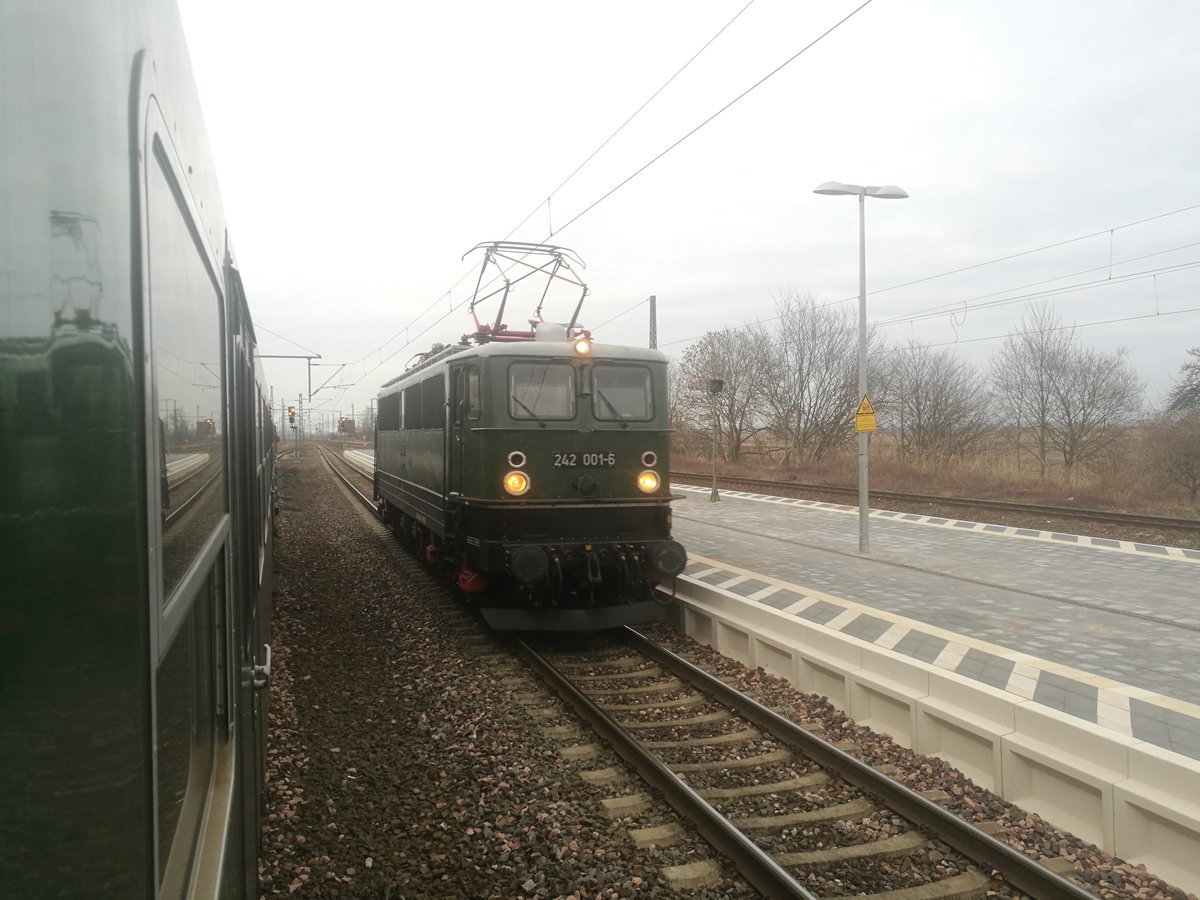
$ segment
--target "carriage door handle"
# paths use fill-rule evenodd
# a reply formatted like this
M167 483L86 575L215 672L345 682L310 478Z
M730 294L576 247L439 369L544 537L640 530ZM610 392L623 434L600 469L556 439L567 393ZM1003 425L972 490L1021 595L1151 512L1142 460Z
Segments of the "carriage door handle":
M271 648L269 644L264 644L263 649L266 661L262 664L253 666L252 673L252 682L255 689L260 690L269 686L271 677Z

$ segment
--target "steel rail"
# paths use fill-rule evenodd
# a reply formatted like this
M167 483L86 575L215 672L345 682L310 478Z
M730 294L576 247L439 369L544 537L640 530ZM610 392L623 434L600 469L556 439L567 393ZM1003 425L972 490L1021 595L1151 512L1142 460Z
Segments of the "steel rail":
M513 638L512 645L517 653L577 712L582 716L648 784L658 790L670 806L683 817L758 890L768 897L816 900L799 882L672 772L669 768L643 748L630 734L579 690L550 663L523 641Z
M1200 518L1172 517L1116 512L1084 508L1028 504L1014 502L873 490L869 494L876 498L935 504L984 508L1034 514L1052 515L1070 518L1169 528L1180 528L1200 530ZM858 488L835 485L777 481L736 476L718 476L718 481L762 487L854 495ZM672 471L670 475L672 479L703 484L711 483L711 474Z
M344 484L348 488L353 492L366 507L374 513L376 512L374 503L353 485L349 479L343 474L337 468L327 455L323 448L318 447L318 451L322 458L332 471ZM361 471L347 463L347 466L356 470L354 471Z
M172 524L197 503L201 496L207 493L216 481L224 474L222 469L212 473L202 485L189 496L171 509L163 519L164 526ZM208 470L219 464L214 462L187 476L170 489L176 489L181 486L204 474Z
M917 825L931 829L938 838L961 852L984 869L998 871L1009 884L1040 900L1095 900L1095 896L1004 843L993 838L964 820L738 691L706 672L654 643L633 629L625 628L625 632L634 647L680 678L708 693L743 717L797 749L823 767L834 772L859 789L880 798L888 808Z
M374 476L373 471L367 471L359 465L344 456L342 458L342 462L348 467L368 478L373 478Z

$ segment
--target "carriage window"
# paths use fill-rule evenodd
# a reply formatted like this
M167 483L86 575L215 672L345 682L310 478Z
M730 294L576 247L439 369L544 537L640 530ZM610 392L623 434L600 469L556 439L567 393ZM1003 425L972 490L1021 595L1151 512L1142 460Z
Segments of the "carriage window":
M439 374L424 380L421 385L422 421L422 427L429 429L439 429L445 427L445 384L443 375Z
M377 421L377 428L381 431L395 431L400 429L400 401L401 395L399 391L379 398Z
M509 406L511 418L521 420L563 420L575 418L575 400L574 369L571 365L550 363L513 363L509 368Z
M186 874L194 845L199 834L212 766L214 699L214 658L212 609L218 598L214 575L222 576L223 568L218 565L207 579L174 640L158 668L156 686L157 697L156 736L158 823L160 848L159 878L164 883L181 881Z
M596 364L593 369L593 414L596 419L610 421L648 421L654 416L651 372L643 367Z
M467 390L468 418L472 420L478 420L480 417L480 373L478 367L472 366L467 369Z
M163 523L162 569L164 603L227 511L224 424L221 300L218 286L190 226L186 204L178 197L168 162L159 157L160 149L148 169L148 196L150 299L154 390L160 443L155 467L158 471Z
M413 430L421 428L421 387L419 383L404 388L403 417L403 426L405 430Z

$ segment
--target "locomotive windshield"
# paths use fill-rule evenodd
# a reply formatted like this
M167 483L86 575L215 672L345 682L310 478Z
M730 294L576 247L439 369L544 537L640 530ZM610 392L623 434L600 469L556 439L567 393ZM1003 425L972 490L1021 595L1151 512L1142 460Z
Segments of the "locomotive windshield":
M650 370L639 366L620 366L597 363L593 370L594 393L593 398L593 415L597 420L616 421L647 421L653 417L653 408Z
M510 415L513 419L542 421L572 419L575 415L575 385L574 370L571 365L551 363L514 363L509 368Z

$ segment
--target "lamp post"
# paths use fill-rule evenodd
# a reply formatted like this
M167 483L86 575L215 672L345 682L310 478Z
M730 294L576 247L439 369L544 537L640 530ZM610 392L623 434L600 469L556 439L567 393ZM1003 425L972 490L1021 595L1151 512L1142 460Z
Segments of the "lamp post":
M896 185L864 186L831 182L825 182L814 189L814 193L826 195L849 195L858 197L859 209L859 367L858 392L861 399L867 397L866 338L866 271L865 248L865 200L868 196L883 199L903 199L908 197L907 193ZM858 437L859 540L859 552L865 554L869 552L868 432L859 430Z

